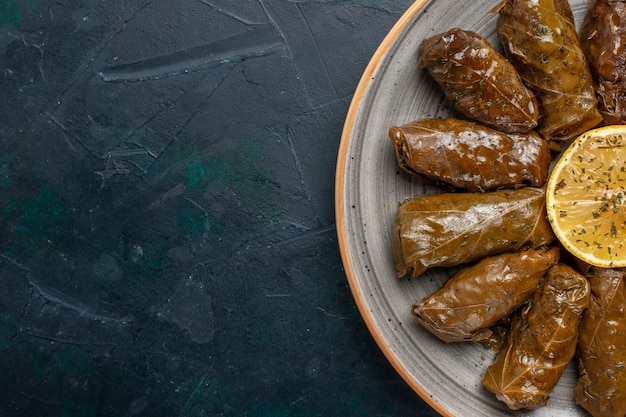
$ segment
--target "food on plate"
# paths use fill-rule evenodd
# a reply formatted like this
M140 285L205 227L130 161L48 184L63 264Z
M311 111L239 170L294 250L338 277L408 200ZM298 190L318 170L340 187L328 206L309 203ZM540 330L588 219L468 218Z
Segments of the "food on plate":
M557 237L568 251L588 264L603 267L626 267L626 125L604 126L591 130L578 137L563 153L549 177L546 194L548 218Z
M526 184L534 186L542 186L546 181L551 160L549 145L534 131L517 134L507 134L470 121L454 118L445 119L423 119L414 121L401 126L394 126L389 129L389 136L394 145L397 161L400 167L411 174L420 174L433 180L471 191L483 191Z
M502 190L483 193L447 193L423 196L405 201L399 205L394 225L392 240L392 250L398 278L408 275L417 277L430 268L453 266L471 262L488 256L529 247L538 247L550 244L553 240L553 233L545 215L545 189L535 187L524 187L516 190Z
M579 328L580 333L577 355L580 376L574 391L576 403L583 407L594 417L623 417L626 413L626 289L624 281L625 269L614 269L592 268L588 277L591 289L591 301L589 307L583 314Z
M578 325L582 313L589 303L590 297L589 284L584 276L567 265L560 264L552 267L538 287L531 300L512 321L511 329L494 363L489 366L483 379L483 385L492 392L512 410L531 409L545 405L553 389L575 354L578 334Z
M574 137L595 126L603 120L597 109L597 102L589 69L578 39L572 12L567 0L504 0L494 11L498 11L497 30L503 42L505 54L518 71L523 81L534 93L540 105L541 118L536 130L547 140L564 140Z
M533 94L523 83L516 69L481 36L474 32L455 28L444 33L436 35L423 41L418 50L419 55L418 66L427 69L434 79L442 88L447 98L454 101L456 109L466 117L507 133L520 133L529 131L537 126L539 115L539 106Z
M580 40L582 48L587 58L592 75L598 101L598 108L603 117L606 124L613 124L626 123L626 2L611 0L592 0L586 13L580 33Z
M418 66L427 70L464 118L425 118L391 126L388 131L398 165L407 172L462 191L422 196L399 203L392 234L392 251L397 277L418 277L431 268L463 266L437 290L411 305L413 319L445 343L475 341L499 350L497 356L484 375L481 383L511 410L532 409L545 405L567 366L576 355L580 376L572 397L593 416L622 417L626 415L626 211L626 50L626 1L590 0L579 40L568 0L503 0L493 11L498 13L496 28L502 42L506 60L480 34L457 27L426 39L420 44ZM575 138L548 175L553 151ZM563 248L551 247L555 233Z
M547 270L559 261L559 249L554 247L527 250L488 257L471 266L462 269L449 279L441 289L412 306L411 312L420 324L445 342L482 341L489 339L493 333L489 327L495 324L528 301Z

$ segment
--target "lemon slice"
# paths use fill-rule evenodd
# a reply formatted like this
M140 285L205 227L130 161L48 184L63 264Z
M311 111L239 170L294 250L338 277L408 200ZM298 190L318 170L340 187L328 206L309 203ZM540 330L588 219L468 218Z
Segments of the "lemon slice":
M626 125L613 125L590 130L577 137L564 152L556 164L548 180L546 192L547 216L556 236L566 249L575 256L589 264L600 267L613 268L626 266Z

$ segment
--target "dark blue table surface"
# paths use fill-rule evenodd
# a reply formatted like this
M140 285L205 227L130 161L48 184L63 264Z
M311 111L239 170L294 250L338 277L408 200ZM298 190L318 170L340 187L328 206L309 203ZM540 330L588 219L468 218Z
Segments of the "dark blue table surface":
M334 206L335 163L344 119L360 75L385 34L408 7L410 0L279 0L1 0L0 7L0 416L437 416L392 369L366 329L348 287L337 246Z

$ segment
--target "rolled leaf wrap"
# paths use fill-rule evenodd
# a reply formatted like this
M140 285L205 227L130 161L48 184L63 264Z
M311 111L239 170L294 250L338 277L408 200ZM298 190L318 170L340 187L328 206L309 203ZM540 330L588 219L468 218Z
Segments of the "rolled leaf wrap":
M490 327L527 302L536 289L538 284L549 268L559 261L559 249L555 247L550 249L543 248L503 254L485 258L474 265L462 269L449 279L441 289L413 305L411 312L420 324L445 342L484 341L490 338L492 334Z
M467 120L450 118L446 119L427 119L417 120L401 126L394 126L389 129L389 136L395 148L397 162L406 172L422 175L436 181L442 182L471 191L483 191L501 188L511 188L518 185L542 186L547 178L551 158L549 146L535 131L517 134L507 134Z
M550 394L575 354L578 334L578 326L582 313L589 303L590 297L589 285L585 277L568 266L560 264L551 268L533 296L532 301L522 309L520 314L513 319L511 329L494 363L489 366L483 380L483 385L512 410L537 408L546 404Z
M496 9L500 15L497 21L497 31L501 37L506 55L518 71L526 86L533 91L540 105L541 116L537 130L545 140L565 140L576 136L601 122L602 117L598 111L591 75L579 42L571 9L567 0L504 0Z
M590 3L582 25L580 39L582 48L587 58L592 75L598 101L598 108L603 117L606 124L621 124L626 123L626 1L596 0Z
M574 390L576 404L583 406L593 417L623 417L626 413L626 290L624 281L625 269L613 269L591 268L588 277L591 289L591 301L581 320L579 328L578 365L580 377Z
M409 275L416 277L432 267L447 267L467 263L500 253L514 251L526 247L540 247L553 242L554 236L546 216L544 188L524 187L516 190L502 190L484 193L448 193L423 196L403 202L399 205L392 236L392 249L398 277Z
M447 98L454 101L456 109L465 116L495 129L510 133L526 132L537 126L539 114L539 107L534 95L523 83L516 69L481 36L474 32L454 28L445 33L434 36L423 41L419 48L419 56L418 67L427 69L434 79L442 88Z

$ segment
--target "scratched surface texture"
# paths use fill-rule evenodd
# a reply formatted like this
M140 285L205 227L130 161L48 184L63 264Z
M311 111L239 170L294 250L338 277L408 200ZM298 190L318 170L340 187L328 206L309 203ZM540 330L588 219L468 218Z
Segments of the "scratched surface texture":
M411 0L106 0L1 0L0 15L0 416L17 416L436 416L391 369L365 328L348 289L337 248L333 206L334 169L343 120L360 75L382 38L409 5Z

